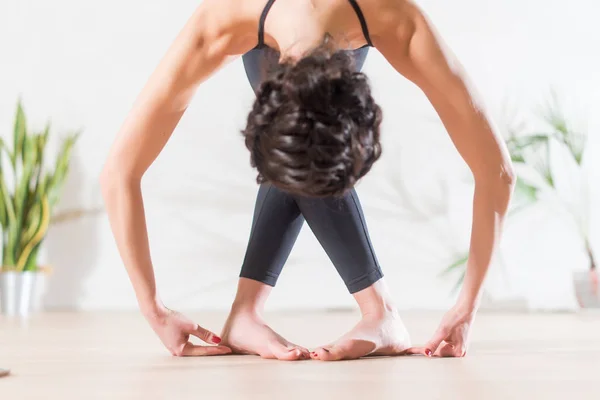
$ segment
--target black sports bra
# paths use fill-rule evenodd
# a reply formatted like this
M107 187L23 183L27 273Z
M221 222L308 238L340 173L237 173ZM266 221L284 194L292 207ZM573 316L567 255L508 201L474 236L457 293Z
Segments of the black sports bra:
M279 52L266 45L264 41L264 26L266 18L275 0L269 0L263 10L259 23L258 40L257 46L243 55L243 62L247 76L252 87L256 93L263 80L267 77L268 73L274 66L278 65L280 56ZM356 69L360 71L364 64L369 48L374 47L371 41L365 18L360 8L355 0L348 0L355 11L360 22L364 37L365 37L367 44L357 49L347 51L352 52L355 62Z
M366 20L356 0L348 0L350 4L353 8L360 22L363 33L367 43L364 47L368 46L373 47L370 37ZM268 0L268 1L261 15L259 23L258 38L258 43L257 48L261 48L265 46L264 37L264 27L267 16L275 0Z

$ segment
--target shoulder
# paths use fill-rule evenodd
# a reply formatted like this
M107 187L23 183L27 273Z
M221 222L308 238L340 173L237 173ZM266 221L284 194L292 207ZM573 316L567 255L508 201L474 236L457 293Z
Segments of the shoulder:
M407 45L412 36L420 18L422 18L423 14L417 5L412 0L359 0L359 4L363 10L369 27L370 34L377 48L377 42L387 41L392 35L396 41L400 37Z
M241 22L253 22L257 23L266 4L267 0L203 0L196 9L195 17L200 18L210 16L222 22L236 23Z
M254 40L257 34L260 16L266 3L266 0L203 0L196 9L188 22L189 28L199 36L216 39L221 38L227 38L227 42L238 43Z

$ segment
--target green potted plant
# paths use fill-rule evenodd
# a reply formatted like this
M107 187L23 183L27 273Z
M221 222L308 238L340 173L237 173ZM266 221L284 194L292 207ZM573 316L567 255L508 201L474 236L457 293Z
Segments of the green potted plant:
M507 128L508 134L506 141L512 160L517 168L517 181L514 200L508 215L508 223L516 213L540 201L551 201L565 212L559 215L567 215L576 227L575 232L588 259L588 265L586 271L573 273L576 294L581 307L600 307L598 281L597 262L591 245L589 228L587 222L590 216L589 203L585 197L589 183L585 176L585 169L587 134L576 130L569 122L559 104L557 96L553 93L549 102L539 115L546 128L534 131L524 128L524 124L513 124ZM560 185L557 185L557 167L571 178L580 178L582 189L578 201L572 202L565 201ZM442 272L443 275L458 273L459 277L455 288L459 287L464 277L468 251L461 255ZM562 155L566 157L556 157L552 155Z
M0 223L2 242L2 253L0 273L0 288L2 313L9 315L28 315L31 309L31 301L36 277L45 270L38 262L38 255L49 228L52 212L60 197L61 191L68 173L71 153L80 133L70 134L63 138L53 168L48 168L47 144L50 132L49 123L42 132L28 132L26 117L21 101L17 104L11 148L0 137Z

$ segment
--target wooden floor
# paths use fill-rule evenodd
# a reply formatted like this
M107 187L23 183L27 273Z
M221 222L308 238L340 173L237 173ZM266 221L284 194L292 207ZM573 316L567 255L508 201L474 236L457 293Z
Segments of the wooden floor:
M259 399L263 400L324 399L458 399L462 400L557 399L579 400L600 398L600 313L528 315L479 314L470 354L465 359L427 359L420 357L381 358L329 363L312 361L288 362L264 360L251 356L229 356L214 358L174 358L166 352L142 319L136 313L59 313L35 316L26 324L0 317L0 368L11 368L11 376L0 379L0 399L104 399L108 400L165 399ZM292 341L311 347L330 341L352 326L357 316L351 313L297 313L293 314L269 314L267 318L275 329ZM404 318L415 342L422 342L432 333L439 320L439 314L407 313ZM189 313L198 323L218 331L225 318L223 314Z

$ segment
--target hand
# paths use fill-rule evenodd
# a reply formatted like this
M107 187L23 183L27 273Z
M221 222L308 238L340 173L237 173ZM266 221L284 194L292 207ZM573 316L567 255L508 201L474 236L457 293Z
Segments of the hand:
M218 344L222 341L218 336L195 323L179 313L162 306L146 317L152 328L169 351L175 356L205 356L222 355L231 353L231 349L225 346L209 346L195 345L189 341L190 335L196 336L206 343Z
M430 341L423 347L413 347L406 350L403 354L421 354L430 357L464 357L468 349L470 329L475 316L475 310L469 307L458 304L445 314L437 330Z

